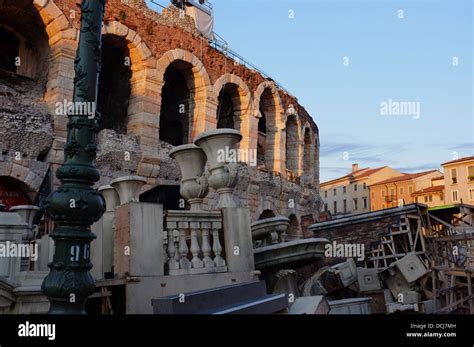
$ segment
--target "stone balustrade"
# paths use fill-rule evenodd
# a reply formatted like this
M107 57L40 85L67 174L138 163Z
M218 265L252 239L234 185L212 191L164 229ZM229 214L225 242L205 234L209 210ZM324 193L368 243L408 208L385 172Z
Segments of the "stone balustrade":
M168 275L177 275L228 272L226 262L222 255L221 235L223 235L222 229L223 225L221 211L192 211L170 210L166 212L164 238L164 245L167 256L165 270Z

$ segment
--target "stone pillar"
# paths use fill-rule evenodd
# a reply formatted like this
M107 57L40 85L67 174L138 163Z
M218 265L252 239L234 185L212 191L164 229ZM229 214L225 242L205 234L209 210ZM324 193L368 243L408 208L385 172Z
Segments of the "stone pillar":
M119 197L115 189L110 186L102 186L97 190L103 194L106 204L106 211L98 222L92 225L92 231L96 234L97 238L91 245L91 257L93 266L92 273L95 279L112 278L113 274L113 255L114 233L114 227L115 207L119 205Z
M254 266L253 247L251 231L251 220L249 210L245 208L222 208L223 218L224 236L226 256L227 265L230 272L249 272L254 270Z

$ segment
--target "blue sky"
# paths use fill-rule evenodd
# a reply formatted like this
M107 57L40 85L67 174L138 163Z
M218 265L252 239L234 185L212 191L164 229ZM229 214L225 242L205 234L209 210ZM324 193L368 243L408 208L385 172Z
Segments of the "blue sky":
M451 160L456 154L460 157L474 154L473 74L473 0L408 0L404 1L380 0L300 0L213 0L216 32L228 42L230 48L267 72L289 90L309 112L319 127L321 144L321 182L348 173L353 162L372 167L388 165L406 172L412 172L440 167L440 163ZM412 115L381 115L380 105L390 100L404 102L416 102L420 107L419 118ZM348 66L344 65L344 57L348 58ZM456 56L459 65L452 65Z

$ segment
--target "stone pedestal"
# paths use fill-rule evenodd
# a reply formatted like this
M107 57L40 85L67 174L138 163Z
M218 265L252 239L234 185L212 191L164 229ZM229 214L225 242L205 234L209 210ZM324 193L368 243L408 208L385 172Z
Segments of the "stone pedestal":
M114 270L119 278L130 276L136 277L145 276L159 276L164 275L164 252L163 243L164 239L163 232L163 212L162 205L156 204L131 202L116 208L115 216L114 259Z
M27 232L28 228L27 224L23 222L23 221L19 214L10 212L0 212L0 244L6 245L13 244L18 245L22 243L23 235ZM0 276L5 277L10 280L15 280L15 278L20 272L21 258L17 257L0 257Z

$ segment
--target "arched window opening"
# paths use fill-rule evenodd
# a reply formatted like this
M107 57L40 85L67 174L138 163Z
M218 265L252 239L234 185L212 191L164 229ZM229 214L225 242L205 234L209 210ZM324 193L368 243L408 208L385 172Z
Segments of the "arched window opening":
M164 85L162 91L162 100L160 116L160 130L159 135L161 140L175 146L185 144L189 142L189 132L190 108L191 95L186 78L183 76L182 69L172 63L167 69L164 76Z
M19 49L19 42L17 38L13 33L9 31L4 28L0 27L0 69L16 73L17 68L16 63L18 55Z
M49 69L50 48L44 24L36 8L33 6L32 1L19 0L17 1L0 1L0 70L11 72L21 76L30 78L38 82L38 93L43 94Z
M131 85L130 81L132 74L130 64L129 50L125 40L121 37L114 35L104 35L102 46L102 67L100 75L97 104L97 109L101 115L100 123L100 129L112 129L121 134L126 134L127 130L127 125L129 101L131 90Z
M291 115L287 117L286 128L286 169L294 173L298 173L298 146L299 148L298 141L298 129L297 120L295 115Z
M304 174L306 175L310 175L311 173L311 166L312 168L311 161L311 147L312 143L310 129L306 127L304 134L304 147L303 166Z
M260 115L261 115L258 121L258 132L257 153L257 166L261 166L265 165L265 153L266 131L266 120L265 115L262 109L260 107Z
M240 117L241 109L240 97L237 85L233 84L225 84L220 93L218 98L217 119L217 128L227 128L238 129L239 117Z
M274 134L276 110L274 97L270 88L266 88L260 98L259 110L261 115L258 126L258 131L257 162L258 165L264 165L268 169L272 169L271 165L273 158Z
M258 220L261 220L275 217L276 216L274 212L272 210L268 210L268 209L262 212L259 217Z

